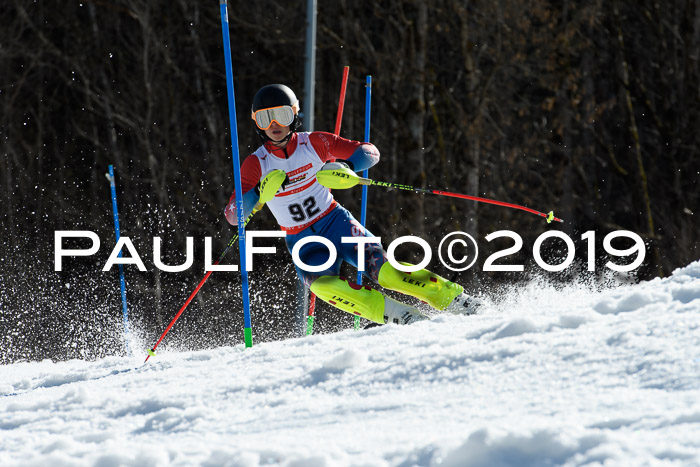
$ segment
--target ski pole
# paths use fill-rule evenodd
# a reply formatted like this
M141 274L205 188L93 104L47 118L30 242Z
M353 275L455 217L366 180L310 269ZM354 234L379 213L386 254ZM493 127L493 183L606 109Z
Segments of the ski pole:
M545 213L520 205L479 197L432 189L415 187L408 185L389 182L377 181L366 178L360 177L355 173L348 169L331 170L321 171L317 173L317 179L320 184L329 188L342 189L350 188L357 185L372 186L378 186L390 189L398 189L425 194L432 194L469 200L502 206L525 211L545 218L548 224L554 221L563 223L563 220L554 216L553 211Z
M367 75L366 79L365 112L365 125L364 142L370 142L370 128L371 106L371 76ZM368 190L368 186L362 186L361 199L361 215L360 224L364 227L366 223L367 200ZM359 316L354 316L354 329L358 330L360 327L361 320ZM357 274L357 284L361 285L363 280L362 277L362 272L358 271ZM368 177L368 169L361 172L362 177Z
M153 347L147 351L148 355L143 363L146 363L151 356L155 356L155 350L179 318L207 280L213 271L209 270L199 283L167 327ZM237 232L231 239L217 261L212 265L218 265L223 259L227 253L240 237ZM257 211L262 210L262 204L258 203L246 220L244 225L247 225Z
M127 355L131 357L131 352L129 331L128 312L126 296L126 290L124 270L123 265L119 263L120 285L122 305L124 333L124 337ZM108 169L109 173L105 174L110 184L115 231L116 241L119 242L120 238L120 232L119 219L117 205L115 179L113 165L109 164ZM120 259L122 256L121 249L118 254Z
M340 94L338 110L336 118L335 129L334 134L339 136L343 114L345 97L349 70L349 66L345 66L344 68ZM313 332L313 327L315 312L315 307L316 297L312 291L309 302L309 310L307 320L307 326L306 335L311 335Z

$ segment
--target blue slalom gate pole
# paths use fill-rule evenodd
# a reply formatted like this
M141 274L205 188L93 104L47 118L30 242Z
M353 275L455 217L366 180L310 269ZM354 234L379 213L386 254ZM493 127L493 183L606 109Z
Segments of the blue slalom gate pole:
M124 334L124 338L127 355L131 356L128 316L127 302L126 299L125 280L123 264L118 264L120 279L120 283L122 303L123 318ZM113 165L108 166L109 173L106 174L110 185L112 204L116 241L118 243L120 239L120 230L117 203L115 181ZM122 253L120 249L117 257L122 258Z
M366 90L365 127L364 142L370 142L370 131L371 109L371 81L372 83L371 75L367 75L366 80ZM368 187L365 185L362 186L361 211L361 223L364 227L366 220ZM368 169L366 169L360 174L364 178L368 178ZM358 276L358 282L361 283L361 273Z
M371 75L367 75L366 79L365 120L365 125L364 142L370 142L370 128L371 106ZM368 192L368 186L364 185L362 186L361 209L361 215L360 224L364 227L366 223L367 200ZM355 316L354 327L357 330L360 326L360 320L359 316ZM357 276L357 283L361 285L362 283L362 273L358 271ZM361 177L368 178L368 168L361 172Z
M230 45L229 26L226 0L220 0L220 13L221 17L226 74L229 116L231 135L233 166L238 222L240 265L240 270L242 277L242 292L244 312L244 338L246 347L252 347L252 335L249 298L249 287L245 248L246 243L245 232L245 223L240 172L237 126L233 77Z

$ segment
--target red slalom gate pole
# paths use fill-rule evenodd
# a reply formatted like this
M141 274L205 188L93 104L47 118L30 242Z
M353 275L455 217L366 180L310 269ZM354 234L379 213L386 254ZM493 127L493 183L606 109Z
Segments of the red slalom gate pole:
M349 66L345 66L344 68L340 94L334 134L339 136L340 132L343 114L346 91L349 72Z
M344 66L343 75L341 84L341 88L335 126L334 134L339 136L342 120L349 70L349 66ZM315 317L315 310L316 296L312 291L309 302L309 310L307 320L307 326L306 335L311 335L313 332L313 324Z

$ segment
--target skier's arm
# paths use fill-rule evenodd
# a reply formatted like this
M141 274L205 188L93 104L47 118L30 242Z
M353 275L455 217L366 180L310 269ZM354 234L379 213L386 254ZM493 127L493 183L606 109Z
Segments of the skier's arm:
M243 195L243 211L245 219L249 216L259 199L259 195L254 188L259 183L261 176L261 170L260 163L257 157L253 156L248 156L241 166L241 180ZM225 209L225 216L228 222L233 225L238 226L236 200L235 194L235 189Z
M254 188L243 194L243 206L244 218L247 218L253 210L259 199L259 196ZM234 191L225 209L225 217L230 224L236 226L238 225L236 201L235 191Z
M345 161L349 166L352 169L356 171L362 171L370 168L378 163L380 157L378 149L370 143L362 143ZM338 157L338 159L343 159L342 157Z
M378 163L380 156L378 149L370 143L363 143L356 141L351 141L333 134L324 132L312 132L310 135L310 142L323 162L329 162L335 159L344 161L353 171L362 171L371 167Z

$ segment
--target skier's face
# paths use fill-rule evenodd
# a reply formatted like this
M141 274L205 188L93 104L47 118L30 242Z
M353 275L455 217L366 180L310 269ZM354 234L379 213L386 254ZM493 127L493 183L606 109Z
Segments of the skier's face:
M290 126L283 126L279 125L276 121L272 121L272 122L269 128L265 130L265 133L272 142L272 144L278 147L284 147L288 141L282 141L290 132Z

